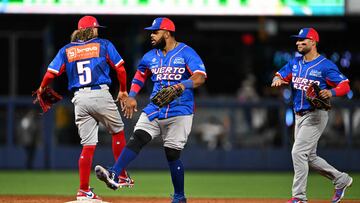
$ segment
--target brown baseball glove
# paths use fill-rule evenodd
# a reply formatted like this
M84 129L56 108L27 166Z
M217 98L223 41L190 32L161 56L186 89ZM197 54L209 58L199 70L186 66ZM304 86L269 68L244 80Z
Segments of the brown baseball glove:
M306 98L313 107L317 109L330 110L331 108L330 98L326 99L324 99L319 96L319 92L321 91L320 87L316 84L315 83L311 83L308 88L306 92Z
M38 90L32 92L32 96L34 97L35 95L35 99L33 101L34 105L35 104L38 102L43 111L43 113L47 112L51 107L54 104L61 100L63 97L52 89L53 88L47 87L45 87L43 91L40 94L40 91Z
M174 85L163 88L159 91L157 93L151 100L154 104L160 107L160 108L166 105L167 105L182 94L184 90L182 89L180 85Z

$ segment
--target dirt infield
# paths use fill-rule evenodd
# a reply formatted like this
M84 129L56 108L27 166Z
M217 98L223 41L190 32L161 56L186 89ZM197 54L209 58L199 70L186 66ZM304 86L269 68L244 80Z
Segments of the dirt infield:
M53 196L0 196L0 203L57 203L72 202L76 202L73 197ZM287 201L284 199L231 199L197 198L190 198L187 203L283 203ZM127 198L121 197L108 197L103 200L107 202L118 203L169 203L171 199L167 198L139 198L131 197ZM330 200L312 200L314 201L309 201L309 203L328 203ZM344 200L340 203L359 203L359 200ZM81 203L87 203L82 201Z

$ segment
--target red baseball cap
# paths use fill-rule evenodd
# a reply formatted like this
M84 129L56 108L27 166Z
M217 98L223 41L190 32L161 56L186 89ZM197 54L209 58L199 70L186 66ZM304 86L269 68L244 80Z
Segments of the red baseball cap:
M293 35L290 37L298 38L307 39L311 39L317 42L319 42L319 36L317 32L314 28L302 28L299 32L299 34L297 35Z
M144 30L166 30L170 31L175 32L175 26L173 22L168 18L164 17L161 17L157 18L153 21L152 26L144 28L146 29Z
M98 27L105 27L100 25L99 24L96 18L92 16L85 16L81 18L78 22L78 29L82 29Z

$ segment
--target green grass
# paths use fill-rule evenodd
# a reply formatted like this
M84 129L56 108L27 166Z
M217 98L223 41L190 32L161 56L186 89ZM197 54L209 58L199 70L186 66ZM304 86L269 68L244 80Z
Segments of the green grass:
M185 181L185 187L186 193L190 197L229 198L287 198L291 195L292 173L272 172L186 172ZM75 195L78 185L78 178L77 171L0 171L0 195L58 195L71 196ZM170 176L167 171L131 171L132 176L136 182L135 187L131 189L127 188L114 191L107 189L103 183L97 180L93 173L91 176L91 186L97 189L94 191L104 197L119 196L168 197L172 193L172 189ZM312 172L308 181L308 198L315 199L329 199L333 192L333 187L330 181L323 177ZM360 199L360 173L351 173L354 179L353 186L346 192L346 199Z

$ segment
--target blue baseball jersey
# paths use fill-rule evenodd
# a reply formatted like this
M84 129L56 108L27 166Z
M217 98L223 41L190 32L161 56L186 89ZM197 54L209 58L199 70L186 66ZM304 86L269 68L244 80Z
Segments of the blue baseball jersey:
M105 39L95 38L84 42L72 42L62 47L48 67L48 71L58 74L65 70L68 78L68 89L73 90L77 88L86 87L104 84L111 85L111 79L109 75L110 69L110 64L116 66L124 62L122 58L111 42Z
M158 91L164 87L166 87L180 83L185 80L189 79L193 73L200 72L206 76L206 71L203 62L197 53L190 47L183 43L178 43L180 44L164 56L161 50L157 49L153 49L146 53L141 60L138 66L138 70L142 73L150 72L151 78L154 84L150 98L152 98ZM156 118L163 119L176 116L187 115L193 114L194 110L194 96L193 89L185 89L182 95L170 103L170 104L160 108L151 102L142 110L148 115L148 119L152 120Z
M281 76L283 80L289 82L292 88L293 96L294 111L297 112L312 109L311 105L306 99L306 91L310 84L314 83L318 84L321 89L327 89L330 87L336 87L340 83L348 80L339 70L337 66L331 61L320 55L320 56L313 60L308 62L305 61L302 56L296 57L290 61L277 72L277 75Z

